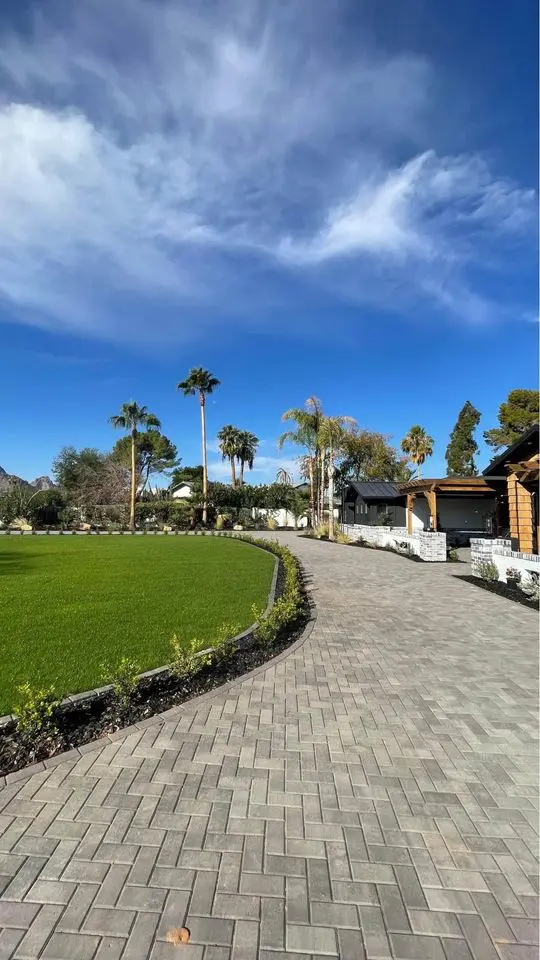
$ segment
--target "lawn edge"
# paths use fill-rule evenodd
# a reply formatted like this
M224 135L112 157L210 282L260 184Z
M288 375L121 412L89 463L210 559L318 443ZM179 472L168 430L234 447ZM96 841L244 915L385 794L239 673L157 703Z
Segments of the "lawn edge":
M185 708L193 706L198 709L200 705L219 697L225 692L238 686L250 679L257 677L281 662L300 648L308 640L315 625L318 613L316 604L310 591L307 595L309 610L309 616L300 636L289 646L274 657L247 673L219 686L208 692L146 719L122 728L114 733L108 734L82 745L30 765L12 773L0 776L0 791L15 783L30 779L34 775L51 769L62 763L74 764L86 754L103 749L151 726L161 727L167 722L179 717ZM274 602L279 566L279 558L274 555L276 561L269 596L269 600L265 613L269 612ZM250 543L248 538L235 536L234 532L230 537L262 550L267 549L256 543ZM302 564L298 561L302 577L304 573ZM97 691L92 691L92 695L97 695Z

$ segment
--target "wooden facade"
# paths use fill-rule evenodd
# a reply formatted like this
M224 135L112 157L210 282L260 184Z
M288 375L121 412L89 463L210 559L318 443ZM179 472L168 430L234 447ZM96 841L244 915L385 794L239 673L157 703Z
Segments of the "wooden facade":
M539 540L538 495L538 483L540 474L539 433L538 424L530 428L502 454L494 460L484 472L484 476L492 483L498 486L498 495L499 503L504 506L504 512L509 528L498 531L502 535L508 534L512 542L513 549L527 554L538 553Z
M437 495L448 497L463 497L472 496L481 497L485 496L494 497L496 489L482 477L448 477L439 479L422 479L410 481L400 486L400 491L406 494L406 523L408 532L413 533L413 520L414 506L417 496L424 496L427 502L429 510L429 526L432 531L436 532L438 528Z

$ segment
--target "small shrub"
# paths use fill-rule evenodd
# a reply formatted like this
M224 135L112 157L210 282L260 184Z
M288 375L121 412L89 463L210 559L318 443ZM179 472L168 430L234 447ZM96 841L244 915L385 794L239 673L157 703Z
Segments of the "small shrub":
M315 533L315 537L318 539L328 539L329 532L329 528L328 523L322 523L317 526Z
M274 516L269 516L267 520L267 528L271 531L276 531L278 527L278 525L277 521Z
M385 526L392 526L393 522L393 517L391 512L387 510L383 511L380 511L377 516L377 521L378 525Z
M456 547L447 547L447 562L459 562L459 558Z
M521 589L531 600L538 601L540 597L540 580L539 573L535 571L529 571L526 580L522 580L521 585Z
M53 719L54 711L60 702L53 687L46 689L33 688L28 681L16 688L21 698L20 702L13 707L13 713L18 717L17 728L24 737L35 737L45 728L52 730L56 729Z
M215 658L219 661L224 661L230 659L236 651L237 647L235 637L242 631L239 623L223 623L219 628L213 645L215 652Z
M105 684L110 684L113 689L113 696L115 701L122 707L126 707L137 687L139 682L140 667L138 663L124 656L116 666L104 665L102 668L102 678Z
M205 667L209 666L212 661L212 653L202 653L207 647L207 643L196 638L193 638L188 645L182 644L176 633L171 638L172 657L169 666L172 673L179 679L195 674Z
M494 582L499 580L499 572L497 566L491 561L481 561L476 566L476 574L482 579L488 582Z
M343 530L338 528L335 533L335 542L341 544L348 545L352 544L352 540Z
M520 571L516 568L510 567L506 569L506 580L507 584L513 585L517 587L520 585L522 577Z

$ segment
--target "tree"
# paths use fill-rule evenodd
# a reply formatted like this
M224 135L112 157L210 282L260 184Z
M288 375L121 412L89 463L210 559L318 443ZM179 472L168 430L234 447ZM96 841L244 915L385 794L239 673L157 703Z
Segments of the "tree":
M485 442L496 450L510 445L518 439L529 427L538 422L539 416L539 391L534 389L516 389L509 392L507 400L500 404L498 416L500 426L489 430L484 433Z
M276 477L275 483L287 486L292 486L292 475L284 468L282 467L277 470Z
M137 489L138 495L144 491L152 475L163 473L174 468L178 465L177 448L167 437L156 429L151 429L142 433L137 433L136 442L136 461ZM131 459L131 438L127 436L119 439L111 452L112 459L130 469Z
M124 503L127 497L129 480L129 471L111 457L92 448L85 448L79 451L72 447L64 447L53 462L53 471L56 481L61 488L68 503L89 516L97 505Z
M171 486L175 487L183 483L191 483L193 487L193 492L198 494L202 493L203 485L203 465L187 466L180 466L173 470L171 481Z
M200 404L203 465L203 509L202 518L203 524L207 524L208 490L206 424L205 406L206 402L206 396L211 394L220 384L219 380L211 375L209 371L202 368L192 368L186 379L177 383L177 389L182 390L185 396L198 395Z
M319 428L319 442L322 449L327 451L328 501L328 540L334 540L334 488L335 456L345 448L347 441L347 432L356 423L351 417L343 416L323 416ZM323 495L325 485L323 473Z
M474 437L474 432L481 418L480 412L467 400L460 411L458 418L450 436L449 443L445 454L447 462L447 476L477 476L477 470L474 458L479 449Z
M132 400L127 403L122 404L119 414L113 415L108 420L114 428L128 430L131 440L131 459L130 472L131 476L130 493L130 530L135 531L135 507L137 492L137 450L138 426L159 430L161 425L156 415L149 412L145 406L140 406Z
M248 431L241 430L239 433L239 440L237 458L240 466L239 481L239 485L242 486L244 481L244 470L246 465L252 471L256 453L259 443L259 439L253 434Z
M417 465L418 469L418 477L420 478L421 474L420 467L425 461L426 457L431 456L433 452L434 441L426 432L424 428L418 425L414 425L410 429L408 433L401 442L401 448L408 456L411 461Z
M308 481L310 488L310 520L312 527L316 527L320 508L319 485L319 479L321 462L320 457L319 432L323 414L321 402L315 397L311 397L306 401L305 408L291 408L282 415L282 420L286 422L292 422L296 423L296 429L284 432L278 439L278 446L281 450L285 443L291 443L307 450L307 454L301 461L302 472Z
M222 427L218 434L219 446L223 460L229 460L231 468L231 480L233 488L237 485L236 472L236 460L239 455L241 430L229 424Z
M395 449L388 443L389 437L379 433L361 429L353 429L346 434L342 458L336 473L336 482L339 490L343 489L347 482L377 479L398 482L405 482L411 478L412 472L408 466L406 457L401 457Z

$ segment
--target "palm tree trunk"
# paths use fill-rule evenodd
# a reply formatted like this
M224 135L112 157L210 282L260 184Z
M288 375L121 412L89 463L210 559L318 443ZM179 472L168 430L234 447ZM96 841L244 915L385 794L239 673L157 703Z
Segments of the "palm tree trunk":
M202 446L203 472L203 505L202 520L203 524L207 524L208 500L208 488L207 465L207 449L206 430L205 407L205 400L204 393L200 393L201 424Z
M130 503L130 530L135 531L135 512L136 490L136 484L137 480L136 475L136 429L132 427L131 434L131 480Z
M231 475L232 487L235 488L236 486L236 476L235 459L232 455L230 459L231 467Z
M417 467L418 475L417 479L421 479L421 466L419 462L418 461L416 465Z
M315 529L316 525L315 495L314 465L313 459L310 455L308 462L308 470L310 490L310 513L312 528Z
M239 481L239 486L242 487L243 485L244 479L244 460L240 458L239 464L240 462Z
M320 497L319 518L320 523L324 524L324 511L325 489L325 450L323 447L320 452L320 486L319 493Z
M334 540L334 507L333 503L334 491L334 459L333 448L330 446L329 454L328 477L328 497L329 503L328 526L328 535L330 541Z

